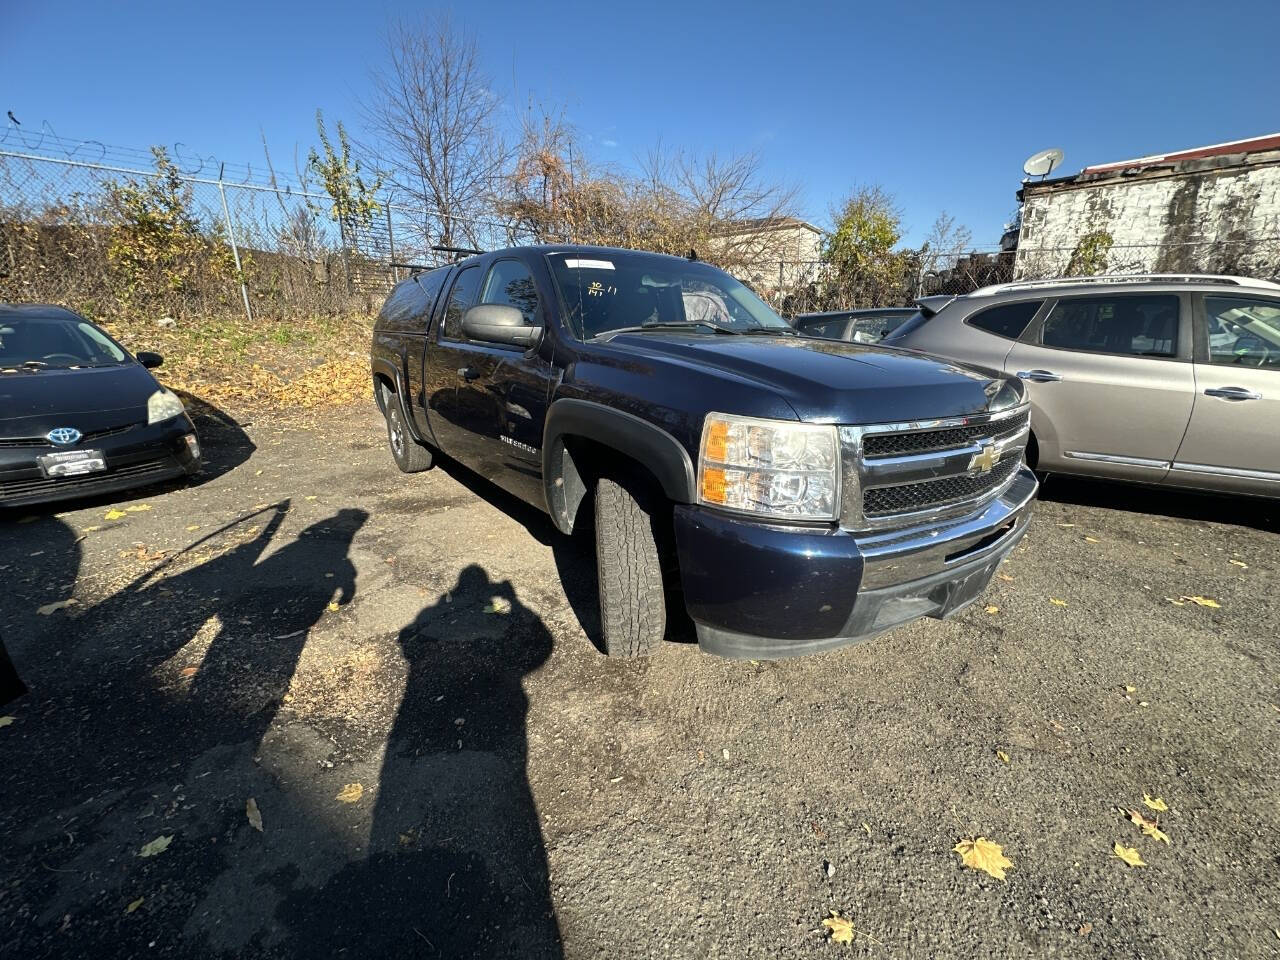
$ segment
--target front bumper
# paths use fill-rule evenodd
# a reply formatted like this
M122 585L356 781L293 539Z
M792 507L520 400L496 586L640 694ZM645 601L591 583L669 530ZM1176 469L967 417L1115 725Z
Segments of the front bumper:
M692 506L676 507L675 526L685 601L703 650L723 656L767 659L812 653L858 642L921 617L945 618L980 598L1001 562L1025 534L1038 485L1033 473L1023 466L1004 492L969 516L908 529L856 535L841 529L819 531L746 522Z
M0 508L35 504L121 491L199 472L202 458L191 450L186 437L195 435L194 427L186 413L154 425L138 425L114 435L83 442L80 446L102 450L107 467L105 471L73 477L45 478L38 465L37 457L53 451L48 447L0 447Z

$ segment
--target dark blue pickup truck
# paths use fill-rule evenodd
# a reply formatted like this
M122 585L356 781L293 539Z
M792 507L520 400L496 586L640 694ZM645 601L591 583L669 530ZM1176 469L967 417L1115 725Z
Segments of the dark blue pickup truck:
M438 450L548 514L562 533L594 519L603 646L610 655L650 654L665 638L667 593L681 596L703 649L726 656L768 658L812 652L853 642L921 617L946 617L976 600L1026 529L1038 483L1024 461L1030 415L1022 383L999 373L887 348L815 339L799 334L741 282L706 263L664 255L582 246L531 246L488 253L411 277L395 286L377 320L372 347L373 386L397 466L408 473L429 468Z

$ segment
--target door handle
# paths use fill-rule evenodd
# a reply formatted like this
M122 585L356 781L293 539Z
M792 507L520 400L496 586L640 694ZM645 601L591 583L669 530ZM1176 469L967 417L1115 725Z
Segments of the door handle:
M1251 389L1233 386L1210 388L1204 390L1205 395L1234 401L1262 399L1262 394Z
M457 374L459 378L468 383L473 381L479 377L479 373L472 368L467 367L457 369Z
M1062 376L1046 370L1040 369L1025 371L1018 371L1016 375L1021 379L1028 380L1035 382L1058 382L1063 380Z

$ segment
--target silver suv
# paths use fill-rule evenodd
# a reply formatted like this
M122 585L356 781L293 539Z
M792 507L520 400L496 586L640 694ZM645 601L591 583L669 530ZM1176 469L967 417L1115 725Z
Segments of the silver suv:
M884 339L884 345L904 347L1016 374L1026 382L1032 404L1032 436L1026 456L1035 469L1280 498L1280 283L1226 276L1141 275L1017 282L988 287L958 298L934 297L918 301L921 311Z

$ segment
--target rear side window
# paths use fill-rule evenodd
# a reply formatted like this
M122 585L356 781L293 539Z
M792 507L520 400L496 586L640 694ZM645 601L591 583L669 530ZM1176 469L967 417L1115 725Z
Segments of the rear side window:
M418 320L417 327L424 328L429 322L436 302L450 271L451 267L442 267L430 271L417 277L417 282L424 293L424 312Z
M1045 321L1040 340L1044 346L1081 351L1133 356L1172 357L1177 356L1179 313L1179 298L1175 295L1146 295L1142 296L1082 297L1059 300Z
M462 317L466 310L475 303L477 295L481 272L476 264L461 270L451 289L444 319L443 335L448 339L459 340L465 339L462 330Z
M1003 304L981 311L966 319L965 323L1001 337L1015 340L1019 338L1042 305L1043 300L1035 300Z
M896 341L905 337L922 327L930 318L925 316L923 312L918 311L900 325L896 327L884 338L884 342Z
M385 330L423 333L429 322L432 309L449 270L445 267L407 279L394 286L379 314L378 326Z
M848 322L848 317L823 320L802 320L797 323L797 327L803 332L812 336L833 339L842 339Z
M520 310L527 325L536 326L539 301L533 278L529 269L523 262L516 260L501 260L494 264L489 273L480 302L486 304L497 304L513 306Z

